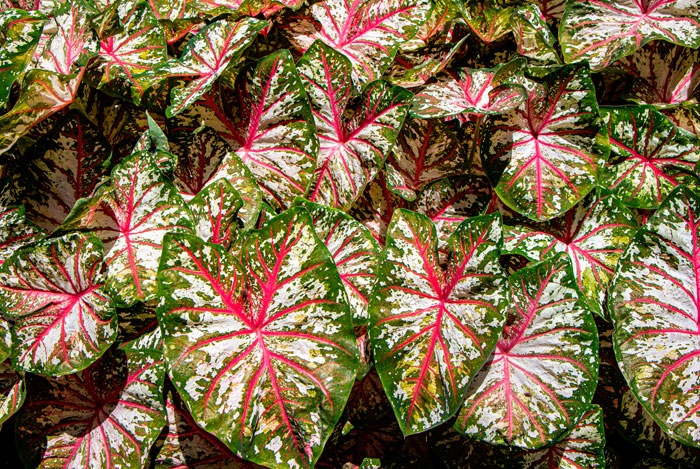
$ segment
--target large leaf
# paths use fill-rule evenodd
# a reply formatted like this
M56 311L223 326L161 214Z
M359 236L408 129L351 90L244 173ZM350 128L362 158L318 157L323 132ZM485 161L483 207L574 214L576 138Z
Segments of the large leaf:
M96 127L77 113L71 112L54 126L52 130L28 150L33 157L27 166L31 175L24 199L27 217L50 232L63 222L79 199L91 196L96 185L106 175L110 154L110 147Z
M196 77L183 87L176 87L171 90L171 104L168 108L166 113L168 117L178 114L196 101L210 89L215 81L230 65L238 60L245 49L266 24L266 22L251 18L244 18L235 22L231 22L224 19L208 25L190 40L185 48L177 70L177 74L192 75Z
M612 277L618 261L637 229L637 223L632 212L621 204L615 197L609 196L598 200L588 197L562 217L540 225L530 226L526 224L515 226L506 230L504 237L504 250L522 255L536 261L553 256L560 252L567 252L573 266L577 288L592 310L599 314L603 314L603 306L607 287Z
M247 227L252 227L257 220L262 201L262 194L253 174L221 136L212 128L195 129L191 127L183 126L171 131L173 150L179 157L179 163L174 174L174 183L184 198L192 203L192 198L203 192L211 194L212 188L218 181L223 180L229 183L238 193L243 204L237 214Z
M512 2L499 0L465 0L456 2L460 8L465 21L473 33L477 36L479 40L488 44L496 42L511 31L509 20L513 13Z
M60 238L48 239L19 250L0 268L0 300L4 315L14 319L12 357L14 365L20 369L54 376L72 373L85 368L97 360L109 347L116 337L116 317L113 301L104 293L103 252L102 245L96 237L79 234L70 234Z
M418 193L426 186L435 181L451 176L462 175L467 164L468 149L475 143L463 141L450 127L438 120L419 119L411 118L406 121L394 147L392 152L387 159L386 168L388 183L391 190L409 201L415 200Z
M518 47L518 51L521 55L534 59L539 63L547 65L561 65L561 61L557 53L556 42L556 37L550 30L542 13L536 5L527 5L515 9L514 13L510 20L513 31Z
M615 68L620 68L630 73L636 80L629 98L643 104L670 105L679 104L692 99L695 90L700 80L700 59L697 50L668 43L656 41L649 44L639 50L634 54L615 63Z
M350 78L351 64L343 55L318 40L298 62L297 67L308 92L320 142L316 169L309 187L309 197L311 201L344 210L348 209L375 176L395 141L408 109L412 94L399 87L393 87L382 81L373 82L366 87L362 95L352 102L354 94Z
M24 207L7 207L0 210L0 265L2 265L16 250L25 245L37 240L45 233L41 228L26 220L25 216Z
M509 278L510 290L509 294L510 310L506 325L494 352L473 381L467 393L467 398L455 424L456 428L468 437L496 444L507 444L532 449L537 449L559 440L571 430L587 410L597 383L598 349L597 331L591 313L579 302L569 262L564 253L553 258L518 271Z
M567 3L566 13L562 19L560 39L565 60L569 62L588 60L592 69L597 70L606 67L614 61L631 54L649 41L659 39L694 48L700 47L700 25L698 18L700 7L695 0L572 0Z
M698 259L700 199L686 188L678 187L666 200L647 223L639 230L618 266L610 293L610 310L615 326L614 343L619 366L631 388L644 407L667 433L684 443L700 448L700 387L696 370L700 364L700 348L698 344L698 292L700 263Z
M625 204L631 207L646 209L652 209L658 207L662 200L679 184L687 184L697 188L698 182L693 173L694 166L700 159L700 138L677 127L660 113L649 106L602 109L608 124L608 131L612 155L606 169L602 184L612 189Z
M350 216L340 211L324 206L305 201L300 204L308 210L311 215L316 234L325 245L333 258L344 286L355 325L365 324L368 320L368 314L367 309L382 254L382 248L367 229Z
M391 63L400 45L415 35L418 29L426 20L432 7L429 0L327 0L310 6L300 14L291 15L285 18L285 28L287 36L294 46L303 51L309 49L316 40L320 40L330 48L344 55L351 62L352 81L358 86L363 86L370 82L379 78ZM348 75L348 85L351 80Z
M291 54L285 49L262 58L255 68L240 76L235 90L222 86L217 87L193 107L192 112L183 117L186 126L195 127L202 121L216 130L231 146L241 160L248 166L260 185L268 202L277 208L289 206L295 197L303 195L313 172L318 146L318 141L314 131L313 120L304 88L295 67Z
M508 79L524 65L521 59L493 69L481 69L461 68L442 77L438 83L429 84L419 93L415 96L411 110L412 115L425 118L433 118L453 116L463 113L486 114L501 114L517 107L525 101L527 93L523 86L513 83L508 83Z
M498 263L502 234L499 215L491 215L473 218L461 224L449 242L450 262L446 272L440 267L435 228L428 218L410 211L398 210L388 230L384 260L374 288L370 305L370 338L376 367L404 435L421 432L444 422L456 412L463 400L470 380L483 364L495 345L502 328L507 301L506 279Z
M495 190L505 203L520 213L536 220L547 220L565 212L592 190L597 179L597 166L600 162L596 147L596 134L598 130L598 108L593 87L587 65L571 65L546 76L542 81L547 93L540 97L536 92L529 94L526 104L501 116L490 116L486 119L481 139L481 156L490 178L496 185Z
M341 412L350 390L357 365L356 347L350 314L344 301L344 287L327 250L315 235L308 213L302 208L294 208L271 220L260 230L251 232L240 247L241 263L217 246L186 235L168 236L158 277L162 301L157 310L165 336L165 354L173 381L198 424L215 435L241 457L273 467L297 467L313 465Z
M0 13L0 43L4 44L0 51L0 106L4 106L9 96L11 87L17 78L22 75L31 58L38 43L45 20L42 15L14 9L8 9Z
M119 469L143 467L147 464L151 445L155 441L165 424L162 389L165 369L160 350L153 343L157 330L150 334L110 350L101 360L82 372L54 379L32 377L28 384L28 398L18 420L16 428L18 447L27 467L38 467L54 469L92 466Z
M104 187L91 199L83 201L65 222L65 229L84 228L93 230L105 243L105 262L107 266L107 277L106 290L118 305L130 306L137 301L147 301L157 297L156 275L161 253L163 236L169 232L190 231L192 223L190 211L171 182L164 177L148 152L137 152L112 170L110 186Z

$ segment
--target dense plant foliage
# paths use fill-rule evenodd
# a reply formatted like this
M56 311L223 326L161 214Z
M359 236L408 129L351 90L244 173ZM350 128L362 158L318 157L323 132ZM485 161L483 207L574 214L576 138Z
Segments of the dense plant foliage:
M27 467L61 468L298 467L619 467L615 449L633 444L642 450L624 467L688 467L700 464L700 281L700 108L698 104L700 13L698 0L168 0L0 0L0 414L3 434L14 430L19 457Z

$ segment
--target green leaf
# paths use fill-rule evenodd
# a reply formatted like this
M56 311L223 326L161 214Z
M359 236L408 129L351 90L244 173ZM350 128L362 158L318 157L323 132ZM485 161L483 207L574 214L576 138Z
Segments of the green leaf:
M567 63L588 59L592 70L600 70L615 61L634 52L649 41L659 39L694 48L700 47L700 24L697 19L700 14L700 5L694 0L642 1L590 0L569 0L566 6L566 11L560 25L560 41L565 59Z
M26 387L24 377L14 369L10 360L5 360L0 365L0 427L12 416L22 408L26 395Z
M601 162L600 151L597 147L596 136L599 127L598 110L594 89L587 65L569 65L543 78L544 94L529 93L526 104L504 115L488 116L482 130L481 157L490 179L497 184L495 189L501 199L509 206L520 213L535 220L543 221L563 214L592 190L598 177L598 166Z
M448 420L458 409L463 400L469 383L495 346L505 318L503 312L507 306L505 277L498 262L502 235L499 215L489 215L470 219L461 224L449 242L450 261L446 271L440 267L435 228L429 219L413 212L398 210L388 230L385 256L372 294L369 333L376 367L404 435L425 431Z
M598 337L592 313L580 303L569 263L564 253L535 265L520 270L509 278L509 313L504 330L494 352L474 379L467 393L467 397L455 424L457 430L471 438L494 444L504 444L531 449L538 449L558 441L572 430L587 409L597 384L598 372Z
M26 220L25 215L24 208L21 206L17 207L6 207L0 211L0 266L18 249L25 245L37 240L46 233L41 228Z
M8 99L12 85L23 74L31 59L40 37L45 21L43 15L16 9L6 9L0 13L0 43L4 44L0 51L0 106L4 106Z
M238 213L243 204L239 195L230 183L224 179L219 179L200 191L188 204L193 215L195 234L206 242L222 245L227 248L232 243L234 234L237 229Z
M677 127L660 113L651 107L625 107L623 108L603 108L601 111L607 122L611 151L613 155L605 169L601 184L609 188L628 206L643 209L657 208L664 198L680 183L698 188L699 184L693 173L694 167L700 159L700 138Z
M697 294L699 261L698 256L698 214L700 210L700 199L686 188L680 187L672 192L648 222L639 230L619 264L611 287L610 300L611 315L615 325L614 344L619 366L634 393L644 407L667 433L685 444L700 448L700 389L695 371L700 364L700 348L697 341L699 308Z
M326 249L315 235L308 212L301 208L294 208L271 220L260 230L251 231L240 246L241 263L218 246L187 235L168 235L157 280L162 299L157 311L164 332L165 352L173 382L199 425L213 433L239 456L271 467L310 466L316 461L347 400L357 366L357 349L342 282Z

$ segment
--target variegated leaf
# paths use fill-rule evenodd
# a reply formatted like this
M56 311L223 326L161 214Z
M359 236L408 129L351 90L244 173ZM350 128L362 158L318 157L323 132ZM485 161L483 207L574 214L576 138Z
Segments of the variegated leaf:
M202 191L210 191L209 187L215 185L220 179L230 183L239 195L243 204L237 215L244 223L247 228L254 225L258 218L262 201L262 194L254 176L224 139L213 128L204 128L197 131L191 127L184 126L175 128L168 134L175 138L171 142L174 151L179 157L179 162L174 175L174 183L185 200L190 200Z
M344 286L355 326L368 323L368 314L367 309L382 254L382 249L380 245L373 237L368 229L348 215L338 210L325 206L304 201L300 204L308 210L311 215L314 229L320 240L324 243L332 257Z
M409 118L405 123L394 147L386 162L386 168L388 184L391 190L407 200L412 201L416 199L418 193L426 186L435 181L451 176L461 175L466 167L468 151L472 143L464 141L457 136L449 126L437 120L427 119Z
M474 379L467 393L467 398L455 424L456 429L471 438L495 444L506 444L531 449L538 449L559 440L569 432L586 412L597 383L598 353L598 337L592 314L579 302L568 259L563 253L555 257L518 271L509 278L509 294L510 312L503 332L494 352Z
M548 448L526 452L515 459L514 465L527 469L578 469L582 468L593 469L606 468L606 461L604 453L605 441L605 435L603 425L603 410L597 405L591 405L590 409L586 412L570 433L559 442Z
M154 346L152 338L147 335L112 349L99 361L84 371L63 377L48 379L32 376L28 384L28 396L23 410L19 415L16 428L19 449L28 467L40 467L48 469L94 467L125 469L144 467L148 463L150 447L166 424L162 391L165 369L160 350Z
M129 306L138 301L147 301L157 297L156 275L161 255L163 237L169 232L189 232L192 225L192 217L188 207L171 182L163 176L148 152L138 152L113 169L110 186L104 187L91 199L83 201L65 222L63 229L88 228L101 238L105 245L105 262L107 266L107 281L105 289L119 306Z
M690 48L664 42L655 41L640 49L634 54L616 62L614 66L630 73L636 80L631 93L628 98L642 104L669 105L676 105L693 99L693 94L700 80L700 57L698 51Z
M474 34L478 37L480 41L489 44L497 41L510 32L511 28L509 22L510 18L513 13L513 7L507 2L496 0L461 0L457 2L461 9L464 20Z
M527 5L515 9L514 13L510 20L511 27L517 43L520 55L534 59L540 63L556 66L562 64L557 53L556 38L547 25L544 15L536 5Z
M611 151L614 155L610 157L602 182L604 186L609 187L627 206L644 209L657 208L664 198L679 184L685 184L697 188L699 184L692 171L700 158L700 138L677 127L660 113L651 107L625 107L600 110L607 121Z
M541 98L536 94L529 94L527 102L521 107L501 116L490 116L485 120L481 143L481 157L490 179L497 184L495 190L505 203L520 213L535 220L547 220L564 213L579 201L593 188L598 176L598 165L602 163L596 147L596 135L599 127L598 110L594 89L587 66L578 64L567 66L546 76L543 80L546 92Z
M91 196L95 187L107 174L110 155L110 146L96 127L78 113L72 111L59 121L50 131L28 150L33 157L29 163L23 162L22 166L28 166L29 175L28 189L23 198L28 218L50 232L63 222L79 199Z
M596 200L588 197L561 217L540 225L519 225L507 228L504 237L504 250L522 255L532 260L537 261L553 256L560 252L567 252L572 264L577 287L583 298L594 312L603 315L603 306L607 287L613 275L616 265L637 229L637 224L633 213L612 196Z
M679 187L671 193L649 221L639 230L619 264L611 287L610 300L611 315L615 325L614 344L619 366L631 388L644 407L668 434L686 444L700 448L700 387L696 370L700 367L700 348L698 344L698 273L700 266L698 259L700 199L684 187Z
M518 84L508 82L512 75L515 75L525 63L520 59L493 69L481 69L461 68L456 72L451 72L446 76L440 77L440 82L427 85L413 100L411 111L412 115L424 118L433 118L455 116L463 113L484 114L502 114L515 108L525 101L527 94L525 88Z
M42 29L46 20L43 15L15 9L8 9L0 12L0 42L3 46L0 50L0 106L4 106L9 96L12 85L24 72L31 59L35 49L39 41Z
M300 13L284 17L286 35L295 47L302 51L306 51L318 40L346 57L351 65L352 80L347 76L348 85L351 81L359 88L379 78L391 63L401 44L415 35L419 28L426 20L431 10L430 0L326 0L312 5Z
M565 12L565 8L566 0L535 0L533 3L539 7L544 17L549 21L558 20L562 18Z
M437 247L438 241L436 230L429 219L414 212L398 210L388 230L385 256L371 298L369 332L375 364L404 435L424 431L446 421L457 411L464 398L469 383L491 352L502 329L507 301L506 279L498 263L502 234L499 215L489 215L470 219L461 224L449 241L450 262L445 273L440 265Z
M226 179L219 179L200 191L188 204L193 215L194 233L206 242L222 245L227 248L232 243L234 234L237 228L238 213L243 204L238 193Z
M598 70L623 57L631 54L649 41L659 39L694 48L700 47L700 23L698 19L700 12L700 5L694 0L570 0L566 6L566 11L562 19L560 40L564 57L567 63L583 60L587 60L593 70Z
M315 235L308 212L302 208L294 208L271 220L261 230L251 231L239 248L241 263L217 246L187 235L169 235L158 275L162 299L158 312L165 338L165 353L173 382L199 425L214 434L241 457L273 467L307 467L315 462L341 413L350 390L357 365L357 352L350 314L345 304L343 284L326 249Z
M9 359L0 363L0 427L12 416L21 409L26 397L26 388L24 376L15 370Z
M385 243L386 233L394 213L398 208L408 208L408 202L404 199L393 192L388 188L385 171L381 170L376 178L372 180L350 211L349 214L367 228L375 239L383 246Z
M351 101L355 97L350 79L350 62L340 53L317 40L298 62L297 67L308 92L320 142L316 168L309 186L309 200L343 210L348 210L370 181L374 178L395 141L407 112L412 94L399 87L393 87L385 82L377 81L368 85L361 96Z
M16 252L0 269L0 302L4 315L14 319L13 330L12 362L18 369L55 376L72 373L84 369L98 359L109 347L116 337L117 330L115 309L112 301L105 293L102 257L103 253L102 243L95 237L78 234L70 234L63 237L44 240Z
M287 208L296 196L303 195L313 172L318 146L318 140L314 131L313 120L304 88L295 67L291 54L285 49L262 58L255 67L239 77L236 91L222 85L205 95L182 120L185 126L194 127L202 121L216 130L231 146L238 156L250 169L255 176L267 201L276 208Z
M0 210L0 266L18 249L27 244L36 241L45 234L41 228L26 220L24 209L22 206L16 207L7 207Z
M394 85L401 86L405 88L414 88L423 85L433 77L446 68L457 54L467 38L465 37L456 42L438 42L415 50L399 51L395 59L385 72L383 78Z
M236 63L246 48L267 23L253 18L243 18L233 23L225 19L217 21L206 26L187 43L175 72L175 74L195 77L183 87L176 87L171 90L170 99L171 104L166 111L168 118L178 114L191 105L211 89L214 82L232 63Z
M700 137L700 105L690 105L692 106L675 107L662 110L662 113L678 127Z

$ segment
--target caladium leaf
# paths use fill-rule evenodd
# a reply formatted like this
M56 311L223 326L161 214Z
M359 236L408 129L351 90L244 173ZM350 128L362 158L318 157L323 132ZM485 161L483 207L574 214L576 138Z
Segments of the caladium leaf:
M193 128L185 126L174 129L169 133L175 138L172 142L173 150L179 157L180 161L174 173L174 183L185 200L190 200L202 191L211 191L208 187L214 185L220 180L225 180L237 191L243 204L237 215L244 223L246 227L252 227L257 220L262 200L262 194L253 174L221 136L213 128L204 128L197 131Z
M342 0L327 0L312 5L299 14L290 15L284 19L286 34L292 44L301 51L307 51L317 39L332 49L342 54L351 62L352 81L356 86L361 87L379 78L391 63L399 47L404 41L413 37L430 14L431 6L429 0L354 0L350 2ZM349 74L346 79L349 85L351 81Z
M10 360L5 360L0 365L0 427L13 415L21 408L26 397L26 387L24 377L14 369Z
M504 237L504 250L522 255L532 260L537 261L553 256L560 252L567 252L572 264L577 287L583 298L594 312L602 315L606 289L613 275L616 265L637 229L637 223L633 213L612 196L608 196L594 201L590 196L567 212L563 217L549 221L548 223L534 226L520 225L507 228Z
M594 469L607 467L604 453L605 441L605 435L603 425L603 410L597 405L592 405L590 409L586 412L570 433L559 442L548 448L526 452L515 459L514 465L526 469L544 469L559 468L563 469L586 468Z
M510 32L510 26L509 22L510 18L513 13L513 7L507 2L502 2L491 0L482 1L480 0L464 0L457 3L461 10L464 20L474 34L484 43L492 43L497 41Z
M29 62L39 41L42 29L46 20L42 15L21 10L9 9L0 12L0 43L4 44L0 51L0 107L7 102L11 87L17 78L21 76Z
M415 200L418 193L426 186L435 181L451 176L461 175L466 165L468 150L472 145L461 139L445 124L437 120L409 118L405 123L393 149L386 162L387 181L390 189L409 201Z
M383 78L395 85L410 88L421 86L448 66L465 42L466 36L455 43L449 42L432 44L415 50L399 51L394 61L385 72Z
M308 466L314 463L342 410L350 390L357 365L357 354L351 318L344 299L344 288L327 250L315 235L308 212L301 208L294 208L271 220L261 230L251 231L240 247L241 263L217 245L204 243L196 237L185 235L168 235L158 276L162 301L157 311L165 337L165 353L173 382L199 425L213 433L239 456L272 467Z
M700 137L700 106L696 105L691 106L687 106L664 109L661 112L678 127Z
M567 63L583 60L588 60L592 69L598 70L623 57L631 54L649 41L659 39L694 48L700 47L700 23L698 19L700 7L695 0L670 0L666 1L650 0L639 1L593 0L574 0L567 2L565 15L562 19L560 29L560 40L564 57Z
M230 246L235 231L237 227L237 214L243 204L239 195L230 183L224 179L220 179L204 188L188 204L192 212L195 230L195 234L205 241L211 243L220 244L226 247Z
M262 469L262 466L241 460L225 445L213 435L201 429L190 414L181 398L174 392L170 388L167 393L165 405L168 426L165 439L153 461L153 469L170 469L192 467L203 468Z
M300 204L310 212L315 233L326 246L334 261L346 292L353 319L355 326L368 323L368 315L367 308L382 254L381 245L374 239L369 230L348 215L338 210L325 206L304 201Z
M133 3L121 16L122 30L110 36L105 34L101 39L98 58L91 73L96 74L92 80L98 88L115 95L131 99L138 104L146 91L163 78L159 73L153 73L168 59L163 29L147 6L139 3Z
M383 246L385 243L386 232L395 211L400 208L408 208L408 202L403 198L394 193L388 188L385 171L383 169L374 180L372 180L350 211L350 215L368 228L373 237Z
M540 63L554 66L562 64L557 54L556 41L556 37L552 34L540 9L535 5L527 5L515 9L511 18L510 22L514 36L518 45L518 51L521 55L534 59ZM533 65L529 66L532 70Z
M201 121L213 128L228 141L239 158L248 166L260 185L268 202L276 208L287 208L296 196L303 196L313 171L318 145L307 97L290 53L282 50L261 59L255 68L240 76L235 91L223 86L217 87L192 108L194 112L186 115L185 126L194 127Z
M502 312L507 306L505 277L498 262L502 240L500 217L496 214L473 218L461 224L449 241L450 262L446 272L440 267L435 228L429 219L414 212L398 210L388 230L385 255L371 299L369 333L376 367L404 435L424 431L446 421L456 412L463 400L468 384L495 346L505 318Z
M611 287L610 300L611 315L615 325L614 342L619 366L634 393L644 407L667 433L682 442L696 447L700 447L700 393L695 370L698 365L700 353L697 342L698 326L697 290L698 280L698 214L700 210L700 199L683 186L673 191L647 223L639 230L619 264Z
M89 17L96 13L95 8L80 0L65 3L61 8L54 12L50 20L46 23L42 32L42 37L46 37L46 41L35 51L32 68L36 68L68 75L76 72L85 67L89 59L97 53L99 45L96 37L89 27Z
M0 209L0 266L18 249L25 245L37 240L45 234L41 228L26 220L24 209L22 206L16 207L17 206Z
M640 49L634 54L616 62L614 66L630 73L637 80L628 98L642 104L671 105L680 104L693 98L693 94L700 80L700 58L697 50L668 43L656 41L651 43Z
M700 159L700 138L677 127L660 113L649 107L627 107L601 110L607 121L611 152L616 155L611 157L601 184L610 188L627 206L649 210L658 207L662 200L679 184L688 184L694 187L699 185L693 173L694 166Z
M147 151L134 154L112 170L111 186L103 186L92 199L84 200L73 212L63 225L63 229L90 229L105 242L105 262L107 266L107 281L105 289L119 306L129 306L138 301L147 301L155 298L157 293L156 276L162 248L163 236L169 232L190 232L192 222L190 211L171 182L165 178Z
M207 25L190 40L185 47L182 57L179 62L176 73L183 75L194 75L195 77L183 87L176 87L171 90L170 99L171 103L166 112L167 117L171 117L181 112L196 101L209 90L214 82L230 65L238 60L245 49L260 31L268 24L264 21L246 17L234 22L222 20Z
M562 18L565 12L565 8L566 0L535 0L534 2L539 8L545 18L549 21L557 20Z
M160 350L153 345L151 337L146 336L111 349L101 360L82 372L48 380L32 376L28 383L29 393L23 410L19 415L16 428L18 445L25 464L30 467L60 468L92 465L120 469L143 467L147 464L151 445L155 441L165 424L162 390L165 368Z
M71 373L86 368L100 357L116 338L116 316L113 303L104 291L104 277L102 259L103 250L101 242L96 237L79 234L70 234L63 237L44 240L18 251L0 268L0 297L4 314L14 319L12 359L16 367L28 371L56 376Z
M24 197L24 202L28 217L47 231L52 231L63 222L79 199L91 196L96 185L107 173L110 155L110 146L94 125L88 120L76 112L71 112L55 125L52 130L28 150L33 157L28 164L30 176L27 184L28 190Z
M495 444L508 444L530 449L537 449L559 440L571 430L587 410L597 383L598 339L592 313L580 303L568 260L563 253L555 257L518 271L509 278L509 294L510 312L503 332L494 352L474 379L467 393L467 398L455 424L456 429L471 438Z
M578 64L565 67L543 78L545 93L541 97L534 93L529 94L525 105L501 116L490 116L485 120L481 142L481 157L490 179L497 184L495 190L505 203L520 213L536 220L547 220L563 213L584 197L594 187L598 174L598 166L601 160L596 143L596 136L599 126L598 109L593 86L587 66Z
M340 53L317 40L296 64L308 92L320 142L316 169L309 187L309 200L346 211L375 176L396 139L400 128L406 115L412 94L399 87L393 87L382 81L373 82L366 87L362 95L354 102L356 109L348 102L354 94L350 79L350 62Z
M516 108L525 101L527 94L524 87L516 83L508 83L509 80L525 63L520 59L494 69L473 69L465 67L440 78L440 82L427 85L422 91L415 96L410 113L416 116L426 118L433 118L454 116L463 113L486 114L500 114Z

